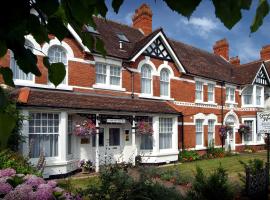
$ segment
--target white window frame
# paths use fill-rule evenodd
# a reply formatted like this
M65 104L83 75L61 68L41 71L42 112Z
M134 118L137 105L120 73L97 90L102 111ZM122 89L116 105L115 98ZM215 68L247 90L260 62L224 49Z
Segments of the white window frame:
M170 78L171 74L170 76L170 70L166 68L162 68L160 72L160 96L163 98L170 98L171 92L170 91L171 87L170 82ZM168 95L161 95L161 82L164 82L168 84ZM168 74L168 81L162 81L161 79L161 75L163 70L166 70Z
M236 87L228 86L226 86L225 91L225 99L226 99L225 103L235 103L235 99L236 99L235 95L236 91ZM233 100L231 100L231 95L233 94ZM229 92L228 93L228 99L227 96L227 88ZM232 92L233 89L233 93Z
M243 107L247 106L245 107L253 106L254 99L253 101L254 97L253 99L254 93L254 86L249 86L245 87L242 91L242 95L241 100L242 98L242 103ZM245 97L246 95L244 93L247 88L248 90L248 87L251 87L252 88L251 99L251 104L246 104L245 101Z
M197 81L196 79L195 84L195 102L203 102L204 100L204 83L201 81ZM197 99L197 95L196 94L197 92L201 92L201 99ZM197 84L201 84L201 90L198 90L197 88Z
M207 134L208 140L208 146L209 144L210 140L209 142L209 136L208 138L209 134L209 122L212 121L213 123L213 132L212 130L214 143L215 146L215 130L216 120L214 119L208 119L208 136Z
M96 65L98 64L105 65L106 67L106 79L105 83L99 83L95 82L95 85L94 83L93 88L100 89L116 90L125 91L124 87L123 89L122 86L122 67L118 65L105 63L103 62L96 62L95 69L96 70ZM114 67L119 67L120 69L120 80L119 85L114 85L110 84L110 80L111 76L110 71L111 66ZM95 73L95 79L96 77L96 72Z
M211 83L208 83L207 86L207 92L208 102L213 103L215 102L215 84ZM210 101L209 98L209 93L213 93L212 94L213 96L213 100ZM212 85L213 89L211 92L209 90L209 85Z
M248 117L250 118L242 118L242 123L244 124L245 121L253 121L253 134L252 136L253 140L251 141L244 141L244 136L242 136L242 144L245 145L245 144L249 145L262 144L264 143L262 134L261 136L261 140L258 141L257 138L257 127L256 129L257 125L257 121L255 117L254 118Z
M205 120L200 118L196 118L198 119L195 119L195 148L198 149L205 147L204 146L204 122ZM197 138L197 121L201 121L202 123L202 133L201 131L202 135L202 144L197 145L196 136Z
M151 65L150 65L146 63L147 64L143 64L141 67L141 78L140 80L141 90L140 90L142 95L145 96L153 96L153 73ZM149 79L151 82L150 89L151 89L150 93L146 93L142 92L142 79L145 77L142 77L142 71L143 67L144 67L147 66L150 70L151 76L150 78L146 77L145 78L145 79Z
M159 150L161 151L168 150L172 150L174 147L173 139L174 133L174 119L171 117L159 117L159 130L158 128L159 132ZM160 145L161 147L160 143L161 139L160 138L161 133L164 134L168 134L166 135L170 134L171 136L170 135L171 139L171 147L167 148L161 148ZM161 120L165 120L163 119L167 120L171 120L171 132L161 132L161 126L160 124Z
M245 87L242 91L241 99L242 103L242 107L264 107L264 87L259 85L253 85L249 87L252 87L252 103L250 104L245 104L244 99L244 94L243 94L246 88ZM261 103L259 106L257 103L257 88L261 88Z

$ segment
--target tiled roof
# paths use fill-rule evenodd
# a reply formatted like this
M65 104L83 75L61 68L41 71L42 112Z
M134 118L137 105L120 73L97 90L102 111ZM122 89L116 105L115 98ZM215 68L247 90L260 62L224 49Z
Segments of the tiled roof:
M117 111L128 112L153 113L176 114L180 114L177 110L172 107L167 101L149 100L141 99L133 99L129 97L116 97L101 95L94 95L82 93L61 91L57 91L41 89L32 89L31 87L27 102L18 102L19 105L23 106L59 108L74 109L96 110L103 111ZM15 98L19 96L23 89L16 89L18 90L11 95Z

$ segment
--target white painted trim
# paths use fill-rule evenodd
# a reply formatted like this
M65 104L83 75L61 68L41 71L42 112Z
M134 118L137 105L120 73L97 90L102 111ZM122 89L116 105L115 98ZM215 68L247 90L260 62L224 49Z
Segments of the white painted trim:
M41 47L36 41L33 36L29 34L30 35L26 35L25 38L27 40L31 42L34 48L35 49L32 49L33 54L43 56L45 55L40 52L41 50L42 52Z
M42 50L44 53L44 54L48 55L48 52L49 48L55 45L58 46L60 46L66 50L67 56L68 61L70 58L74 58L74 54L72 48L64 41L61 42L56 38L53 39L48 42L50 43L45 43L42 48Z
M57 90L67 90L69 91L73 90L73 87L68 85L64 85L62 84L58 85L55 89L54 85L50 84L46 85L47 84L39 84L32 82L24 82L26 81L22 82L17 80L14 81L15 85L22 86L26 86L36 88L54 89Z
M121 86L110 85L106 84L101 84L97 83L93 85L93 88L96 89L100 89L111 90L122 91L126 91L126 89L121 87ZM121 77L120 80L121 82Z
M231 115L235 117L236 121L235 124L235 128L237 128L238 129L240 124L239 119L236 113L232 110L228 111L230 112L227 112L224 118L224 121L223 121L225 125L227 117Z
M158 76L159 74L156 69L155 65L154 64L147 55L146 57L145 55L145 59L141 60L138 64L137 71L141 73L141 70L142 66L147 65L148 65L152 68L151 71L151 75Z
M160 64L157 70L157 73L160 77L161 70L164 69L168 69L170 73L169 74L170 78L174 77L174 73L170 65L168 65L168 61L164 61L161 65Z
M71 61L83 63L88 64L95 65L95 61L91 60L85 60L81 58L80 58L72 57L74 58L70 58L69 61Z
M179 60L171 47L165 37L161 31L157 33L143 48L131 59L132 62L136 62L135 61L148 47L150 45L159 37L161 38L170 54L178 67L178 68L180 71L181 72L186 73L186 72L183 66Z
M83 49L84 51L90 53L90 50L87 48L89 47L87 47L82 43L82 39L80 37L69 23L67 26L67 28L73 36L75 39Z
M264 63L262 63L261 66L257 72L252 82L252 86L255 82L256 78L261 70L263 68L266 74L268 81L269 83L270 81L270 79L267 71L265 67Z
M111 65L114 65L122 67L122 60L118 59L110 58L106 57L106 58L103 57L98 55L94 55L94 59L95 63L99 63L97 62Z
M191 83L195 83L195 81L193 80L179 77L174 76L176 77L172 77L171 79L182 81Z

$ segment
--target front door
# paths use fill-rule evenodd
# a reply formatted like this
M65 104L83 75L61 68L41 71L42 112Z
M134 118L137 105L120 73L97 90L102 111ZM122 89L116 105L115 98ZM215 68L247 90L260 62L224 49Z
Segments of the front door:
M230 123L231 124L227 124L232 127L232 131L227 131L226 143L226 147L225 145L227 151L230 150L235 150L235 128L234 124Z

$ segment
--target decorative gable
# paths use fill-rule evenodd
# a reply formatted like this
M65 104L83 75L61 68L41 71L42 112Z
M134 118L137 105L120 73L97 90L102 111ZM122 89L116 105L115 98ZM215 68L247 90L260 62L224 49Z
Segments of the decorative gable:
M162 39L158 38L157 39L153 41L151 45L149 45L149 47L145 50L143 54L147 56L159 58L165 60L171 61L172 59L169 53L165 47L165 46L161 40Z
M266 72L264 67L263 66L257 74L255 78L255 79L254 83L257 84L267 86L269 85L269 80L267 74L267 72Z

